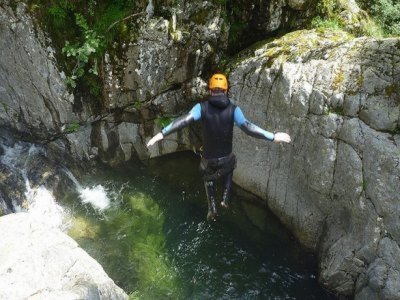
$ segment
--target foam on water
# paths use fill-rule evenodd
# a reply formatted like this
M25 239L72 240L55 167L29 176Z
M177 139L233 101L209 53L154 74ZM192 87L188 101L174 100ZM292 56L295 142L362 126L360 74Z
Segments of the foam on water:
M87 187L77 191L80 193L80 199L81 199L83 203L87 203L91 204L94 208L102 211L103 210L107 209L110 205L110 200L107 195L107 193L105 189L102 185L97 185L93 187Z

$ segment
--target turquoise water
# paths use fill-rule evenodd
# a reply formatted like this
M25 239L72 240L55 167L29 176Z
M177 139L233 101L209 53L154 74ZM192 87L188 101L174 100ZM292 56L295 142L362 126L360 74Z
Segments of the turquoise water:
M337 299L318 286L316 275L316 258L303 251L290 235L269 212L255 204L259 199L234 186L232 198L233 202L231 211L221 211L218 220L210 223L206 221L207 206L202 183L198 173L198 158L190 153L179 153L149 161L147 165L131 163L123 168L100 173L85 180L84 186L102 185L110 201L109 208L102 210L94 209L91 204L84 204L76 193L69 195L64 202L74 216L74 225L69 233L89 254L100 262L110 277L134 299Z

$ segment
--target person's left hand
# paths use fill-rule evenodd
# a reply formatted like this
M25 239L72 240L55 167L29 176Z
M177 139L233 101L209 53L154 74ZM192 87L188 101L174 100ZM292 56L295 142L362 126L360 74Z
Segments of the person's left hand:
M160 131L159 133L155 135L155 136L150 139L146 145L148 147L152 146L152 145L161 140L165 137L163 135Z
M291 140L290 136L286 133L281 132L277 132L276 134L275 132L274 138L274 142L279 143L283 142L288 143L292 142L291 141Z

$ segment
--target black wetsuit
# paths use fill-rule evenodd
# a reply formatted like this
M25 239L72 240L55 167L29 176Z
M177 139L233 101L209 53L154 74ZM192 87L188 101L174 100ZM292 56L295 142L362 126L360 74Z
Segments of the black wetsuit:
M252 136L273 141L275 135L264 130L246 120L240 108L234 105L224 93L220 93L209 97L206 101L196 105L189 113L178 118L168 125L161 133L165 136L177 131L195 121L201 120L203 124L203 152L200 167L204 182L207 195L209 211L207 217L213 220L217 214L215 202L215 187L217 179L223 178L223 187L222 204L228 207L229 200L229 196L232 185L232 181L233 171L236 166L236 156L232 153L233 133L233 127L235 122L244 132Z

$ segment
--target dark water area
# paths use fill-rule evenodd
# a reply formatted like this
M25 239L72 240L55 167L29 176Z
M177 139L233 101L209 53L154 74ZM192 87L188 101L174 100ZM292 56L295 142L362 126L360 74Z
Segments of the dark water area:
M216 222L206 222L207 206L203 185L198 172L199 158L188 151L151 160L143 164L129 164L116 170L100 172L95 176L86 179L82 186L102 187L110 202L108 208L100 210L83 201L82 195L74 193L64 199L64 205L68 207L74 218L70 234L85 250L101 264L110 277L134 299L338 299L318 285L316 258L303 250L270 212L256 204L259 199L235 186L232 195L232 207L228 212L219 207L219 216Z

